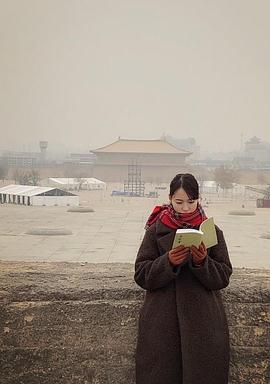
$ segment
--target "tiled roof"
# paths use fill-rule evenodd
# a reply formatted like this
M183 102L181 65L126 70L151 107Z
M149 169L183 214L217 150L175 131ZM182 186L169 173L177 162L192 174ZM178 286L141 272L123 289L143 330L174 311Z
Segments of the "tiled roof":
M96 153L145 153L168 154L178 154L189 155L193 152L188 151L179 149L173 145L164 140L134 140L120 139L106 146L90 151Z

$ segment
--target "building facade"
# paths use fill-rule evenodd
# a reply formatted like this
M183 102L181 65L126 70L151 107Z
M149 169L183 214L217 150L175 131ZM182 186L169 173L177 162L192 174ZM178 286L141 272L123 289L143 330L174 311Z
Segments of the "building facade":
M4 151L0 159L1 159L1 163L6 165L9 168L33 168L37 166L40 162L40 153L28 152L27 152L26 152Z
M128 171L128 165L137 164L141 169L142 179L146 182L152 182L156 183L169 181L178 173L187 172L189 167L186 163L186 157L192 154L191 152L179 149L164 140L128 140L119 138L118 140L106 146L91 151L96 155L96 161L93 167L93 176L101 179L105 181L118 182L123 182L127 179Z

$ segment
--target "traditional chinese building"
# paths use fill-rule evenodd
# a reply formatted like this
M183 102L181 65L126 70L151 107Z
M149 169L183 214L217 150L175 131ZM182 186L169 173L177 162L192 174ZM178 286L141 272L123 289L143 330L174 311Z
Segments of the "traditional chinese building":
M187 172L189 168L185 161L187 156L191 155L192 152L179 149L165 140L128 140L119 138L118 140L106 146L91 151L96 155L96 162L93 168L93 176L106 181L122 182L127 178L128 170L128 165L135 164L141 167L142 179L146 182L168 182L178 173Z

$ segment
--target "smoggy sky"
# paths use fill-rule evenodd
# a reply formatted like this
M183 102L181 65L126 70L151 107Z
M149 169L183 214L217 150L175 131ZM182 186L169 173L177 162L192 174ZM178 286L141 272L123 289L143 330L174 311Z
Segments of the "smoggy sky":
M65 0L0 0L0 149L38 150L38 140L49 140L49 149L58 150L85 151L111 143L119 136L123 138L156 139L164 133L179 138L195 137L202 149L217 151L240 149L242 132L244 142L255 134L270 143L270 22L270 0Z

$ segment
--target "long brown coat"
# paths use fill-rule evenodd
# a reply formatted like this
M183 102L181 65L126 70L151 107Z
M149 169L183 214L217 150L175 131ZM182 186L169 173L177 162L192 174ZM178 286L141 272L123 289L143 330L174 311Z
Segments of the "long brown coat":
M135 274L134 278L137 284L146 290L145 300L140 312L138 336L136 355L136 384L228 384L229 354L229 339L227 321L219 290L228 285L232 269L222 231L217 227L218 244L210 249L203 265L199 267L194 267L191 258L181 266L174 267L169 263L168 252L171 248L175 232L157 220L146 232L138 253L135 265Z

